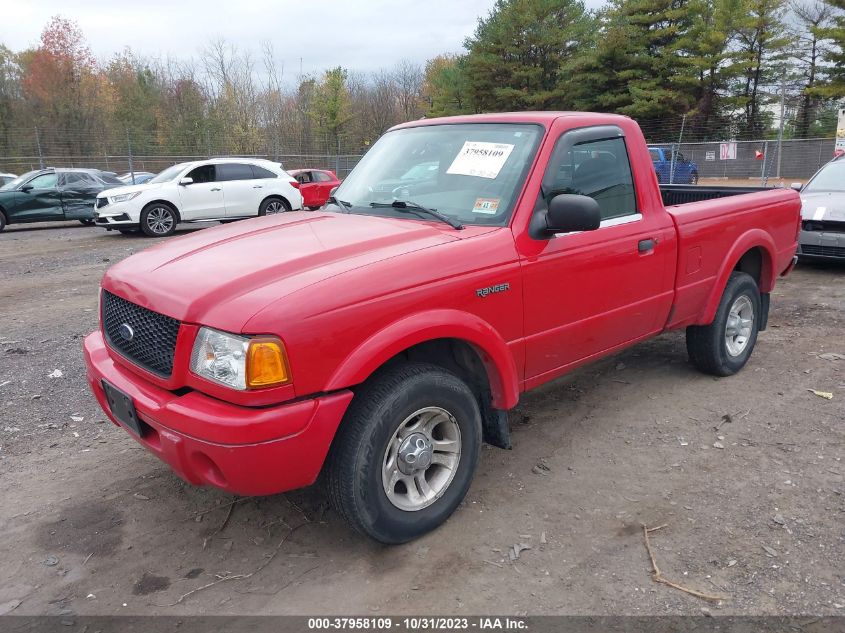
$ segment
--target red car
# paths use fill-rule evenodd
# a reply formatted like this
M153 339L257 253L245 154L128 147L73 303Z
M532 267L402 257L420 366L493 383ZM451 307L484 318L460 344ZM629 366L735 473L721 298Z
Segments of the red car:
M312 210L316 210L325 205L333 189L341 184L334 172L327 170L303 169L291 170L287 172L290 176L294 177L299 184L299 188L303 198L303 206L307 207Z
M196 232L133 255L109 269L102 280L100 328L84 340L89 385L109 417L188 482L247 495L268 495L312 484L322 471L332 505L353 527L383 543L404 542L436 528L458 508L476 471L482 441L509 448L508 411L516 406L521 395L578 367L669 330L685 329L689 361L704 373L727 377L745 366L768 319L769 300L777 279L793 268L800 226L798 193L788 188L749 192L691 186L659 187L640 127L628 117L602 114L541 112L479 115L414 121L390 129L341 184L328 210L263 217ZM425 178L402 179L415 165L425 165ZM740 385L722 380L724 390Z

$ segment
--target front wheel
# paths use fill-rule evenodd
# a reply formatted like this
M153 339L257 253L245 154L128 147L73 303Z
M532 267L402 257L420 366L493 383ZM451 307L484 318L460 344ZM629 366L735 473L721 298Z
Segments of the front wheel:
M756 343L761 313L761 302L759 290L754 279L745 272L732 272L721 299L713 322L706 326L689 326L686 331L686 339L688 354L691 362L702 372L718 376L728 376L737 373L747 362Z
M95 223L94 219L78 219L79 223L86 227L89 226L93 226L96 224Z
M143 209L140 218L140 227L144 234L151 237L164 237L172 235L175 231L177 220L176 213L173 208L161 203L152 203Z
M258 213L259 216L274 215L292 210L290 206L284 199L278 198L266 198L260 205Z
M469 487L476 468L481 446L481 418L476 398L467 385L455 375L435 365L409 362L384 371L369 381L357 392L336 436L327 466L327 484L330 501L339 514L358 531L382 543L395 544L406 542L433 530L444 522L462 501Z

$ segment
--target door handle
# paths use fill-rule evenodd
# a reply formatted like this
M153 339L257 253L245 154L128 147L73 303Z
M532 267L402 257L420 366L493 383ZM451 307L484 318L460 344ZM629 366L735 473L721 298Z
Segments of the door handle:
M216 191L221 191L221 188L212 188L209 190L213 192Z
M651 239L646 239L644 240L640 240L638 244L638 252L643 253L648 252L653 250L657 240Z
M254 185L252 188L259 189L264 187L261 185Z

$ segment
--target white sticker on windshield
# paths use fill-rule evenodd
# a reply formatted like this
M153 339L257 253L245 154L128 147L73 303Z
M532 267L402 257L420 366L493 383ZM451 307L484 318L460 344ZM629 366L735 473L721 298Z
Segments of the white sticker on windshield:
M495 179L514 148L513 144L507 144L484 142L466 141L447 171L448 174L474 176L491 179Z

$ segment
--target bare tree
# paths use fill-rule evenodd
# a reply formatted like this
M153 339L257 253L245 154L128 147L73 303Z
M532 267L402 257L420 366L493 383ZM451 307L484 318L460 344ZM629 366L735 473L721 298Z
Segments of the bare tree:
M392 76L398 92L398 97L399 108L404 121L412 120L421 116L420 98L424 77L422 66L406 59L397 63L392 72Z

